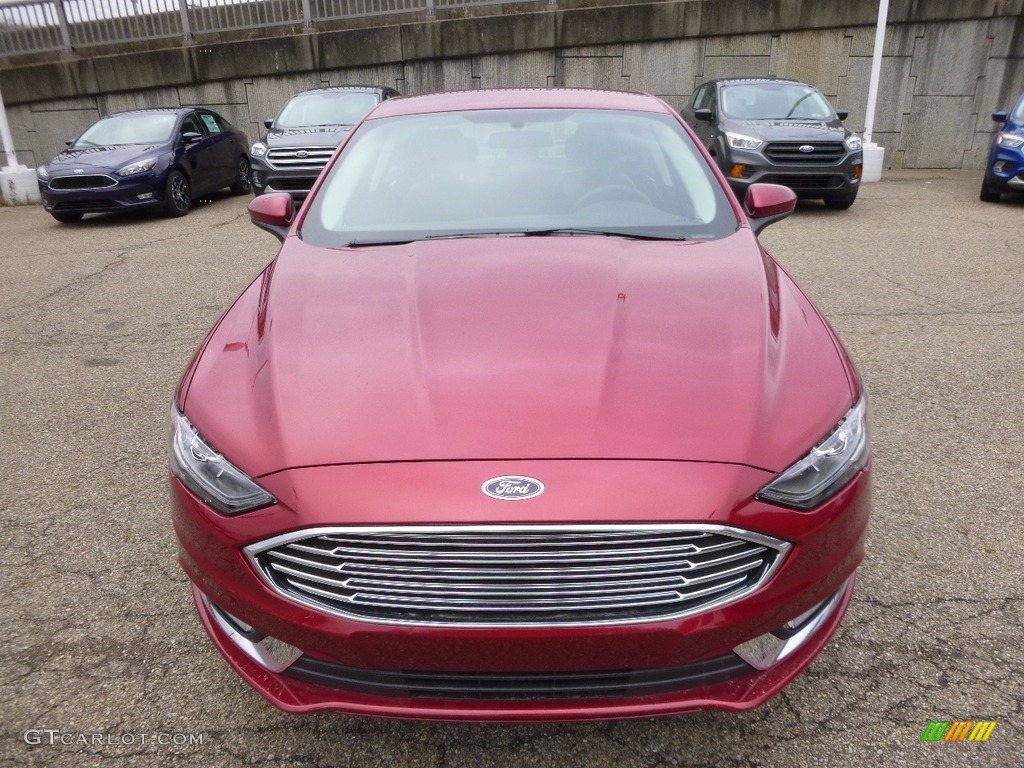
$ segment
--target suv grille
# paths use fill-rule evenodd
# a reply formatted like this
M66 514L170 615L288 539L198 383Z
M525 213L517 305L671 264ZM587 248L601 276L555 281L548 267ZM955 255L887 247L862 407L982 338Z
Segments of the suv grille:
M289 169L321 171L335 151L335 147L320 147L303 147L273 148L268 151L267 158L268 163L277 169Z
M329 613L374 622L470 626L562 626L648 622L691 615L736 600L760 586L774 571L791 545L767 536L715 525L583 526L532 526L466 526L351 528L324 528L295 532L247 547L245 552L270 586L285 597Z
M844 144L840 142L774 142L768 144L764 151L765 156L774 163L782 165L793 164L835 164L841 161L846 155L846 149ZM800 147L813 147L813 151L801 151Z
M115 186L118 182L113 178L106 175L78 175L74 176L65 176L52 178L49 183L50 188L56 190L69 190L100 189Z

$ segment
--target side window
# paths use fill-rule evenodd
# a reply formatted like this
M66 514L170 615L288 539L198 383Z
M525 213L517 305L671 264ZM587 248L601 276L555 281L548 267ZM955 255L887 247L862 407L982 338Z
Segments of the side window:
M211 113L203 112L200 116L209 134L213 135L221 133L222 129L215 116Z
M185 118L182 124L181 133L193 132L196 133L203 134L204 132L202 125L199 121L194 113L192 113Z
M706 108L708 105L709 96L714 89L709 85L705 85L700 88L695 95L692 107L694 109Z

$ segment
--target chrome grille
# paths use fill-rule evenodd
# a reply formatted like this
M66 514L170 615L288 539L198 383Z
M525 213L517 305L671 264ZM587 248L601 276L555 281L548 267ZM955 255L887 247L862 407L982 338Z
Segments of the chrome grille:
M318 172L322 170L335 151L335 147L320 147L305 147L271 148L267 154L267 162L272 166L279 169L312 170Z
M794 164L826 164L833 165L844 159L847 150L842 142L774 142L767 145L764 151L765 156L774 163L783 165ZM812 147L812 151L804 152L799 149L806 146Z
M248 557L271 587L290 599L335 615L376 622L468 626L566 626L647 622L687 616L736 600L760 586L775 570L790 544L765 536L719 525L653 525L639 526L450 526L318 528L288 534L245 548Z
M118 182L113 178L106 175L76 175L72 176L64 176L52 178L49 183L50 188L56 190L73 190L100 189L115 186Z

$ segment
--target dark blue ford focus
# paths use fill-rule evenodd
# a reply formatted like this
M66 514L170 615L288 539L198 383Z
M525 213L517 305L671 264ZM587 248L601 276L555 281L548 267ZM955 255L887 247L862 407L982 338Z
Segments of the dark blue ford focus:
M998 111L992 114L993 121L1004 124L993 139L980 194L980 200L988 202L999 201L1003 192L1024 192L1024 94L1018 100L1012 112Z
M188 212L194 199L227 186L240 195L251 190L247 137L216 112L203 108L176 108L172 109L145 109L114 114L97 121L48 164L36 168L39 186L45 209L58 221L64 223L78 221L87 213L153 208L161 210L169 216L183 216Z

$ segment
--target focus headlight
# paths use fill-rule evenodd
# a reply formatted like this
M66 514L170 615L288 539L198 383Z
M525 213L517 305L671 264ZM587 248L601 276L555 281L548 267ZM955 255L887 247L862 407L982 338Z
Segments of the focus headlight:
M852 135L845 140L845 144L848 149L852 151L861 150L863 146L862 139L856 135Z
M1003 147L1014 148L1018 148L1024 145L1024 138L1018 135L1002 132L996 136L996 144Z
M730 132L726 132L726 136L727 142L730 146L738 149L755 150L761 146L764 142L762 140L747 136Z
M224 514L233 515L275 503L276 499L218 453L205 441L182 413L175 406L172 411L171 462L172 472L198 497Z
M781 474L757 494L757 499L801 510L814 508L837 493L858 472L866 465L870 451L870 443L866 411L866 399L863 394L857 403L825 438L806 455Z
M39 179L46 180L50 179L50 173L45 165L39 165L36 170L37 176Z
M268 151L267 146L261 142L256 142L251 145L250 150L250 155L253 157L262 157L266 155Z
M135 175L148 171L154 168L157 163L157 158L152 158L137 162L122 168L116 171L117 175L123 177Z

